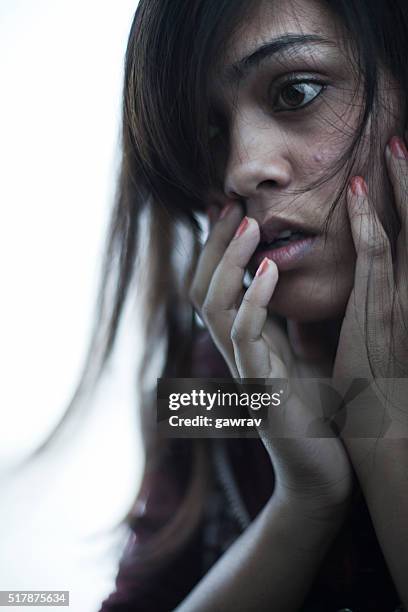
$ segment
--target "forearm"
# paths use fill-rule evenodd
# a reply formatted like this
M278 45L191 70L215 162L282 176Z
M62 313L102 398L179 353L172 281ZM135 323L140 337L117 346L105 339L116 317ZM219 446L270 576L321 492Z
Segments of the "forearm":
M357 475L371 515L378 539L388 566L404 607L408 610L408 585L407 581L408 567L408 436L399 438L361 439L346 438L344 441Z
M233 544L204 577L177 609L178 612L207 612L220 609L224 612L240 610L246 610L291 612L298 611L305 598L325 554L342 521L340 517L328 520L311 518L303 513L301 508L273 496L270 501L249 527Z

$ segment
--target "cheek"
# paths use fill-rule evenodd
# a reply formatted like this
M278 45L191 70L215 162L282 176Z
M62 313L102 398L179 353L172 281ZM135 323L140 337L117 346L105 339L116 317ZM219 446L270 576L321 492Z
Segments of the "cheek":
M321 169L325 171L330 171L334 164L339 158L340 152L340 146L329 146L321 144L314 148L312 155L312 161L315 167Z
M304 150L305 154L300 158L298 167L303 180L306 184L328 175L334 168L336 163L339 159L339 147L334 145L330 146L322 143L314 143L313 146L305 146Z
M401 228L400 221L394 203L394 195L392 186L390 182L384 160L382 167L378 167L376 175L375 172L368 184L369 192L371 200L376 210L380 220L391 242L393 250L395 249L398 236Z
M284 317L306 322L319 321L343 316L354 283L353 262L337 261L335 267L326 261L320 268L311 269L306 273L290 276L282 275L268 307L270 311Z

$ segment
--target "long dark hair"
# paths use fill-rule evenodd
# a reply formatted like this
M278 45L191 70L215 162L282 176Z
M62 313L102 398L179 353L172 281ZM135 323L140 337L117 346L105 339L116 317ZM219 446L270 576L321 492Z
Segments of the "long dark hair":
M191 356L197 330L193 310L188 299L188 289L199 251L201 228L197 215L204 210L208 195L222 188L210 151L210 132L209 67L215 65L234 29L242 24L246 12L252 10L255 3L249 0L140 0L131 28L126 54L123 99L122 162L107 244L93 336L80 382L71 403L53 435L35 452L36 456L45 450L80 404L81 396L99 380L113 349L122 312L131 286L138 289L130 295L144 304L144 354L138 374L146 460L145 477L141 490L147 489L152 464L157 465L164 442L158 438L155 428L155 383L148 376L159 346L165 354L160 376L187 377L191 374ZM333 201L333 208L344 191L368 120L375 121L379 104L377 87L380 67L385 67L401 89L401 129L408 125L408 6L405 0L324 0L341 22L345 43L352 41L354 57L366 94L359 127L347 151L332 172L346 168L344 185ZM176 514L143 553L146 560L162 562L183 544L197 525L204 503L208 471L204 440L192 440L193 457L191 473L183 502ZM135 521L135 514L131 510L124 520ZM191 239L179 240L182 229Z

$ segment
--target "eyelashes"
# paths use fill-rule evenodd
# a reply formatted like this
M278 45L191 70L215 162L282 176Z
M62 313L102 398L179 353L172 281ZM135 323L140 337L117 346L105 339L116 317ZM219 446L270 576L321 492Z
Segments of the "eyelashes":
M314 77L296 74L296 78L292 75L286 75L286 79L282 83L282 79L274 80L267 90L266 99L263 104L274 113L291 112L300 111L313 104L327 88L328 84ZM226 132L226 119L219 119L219 113L212 113L211 111L208 125L210 142Z
M303 79L305 80L300 80L288 82L272 93L272 109L275 112L290 111L295 111L304 108L315 101L326 88L325 84L315 81Z

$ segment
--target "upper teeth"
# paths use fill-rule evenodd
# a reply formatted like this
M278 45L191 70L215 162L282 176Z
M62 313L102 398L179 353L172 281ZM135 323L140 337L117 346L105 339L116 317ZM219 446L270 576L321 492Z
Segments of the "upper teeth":
M293 232L290 230L285 230L281 232L275 237L275 240L283 238L287 238L290 237Z

